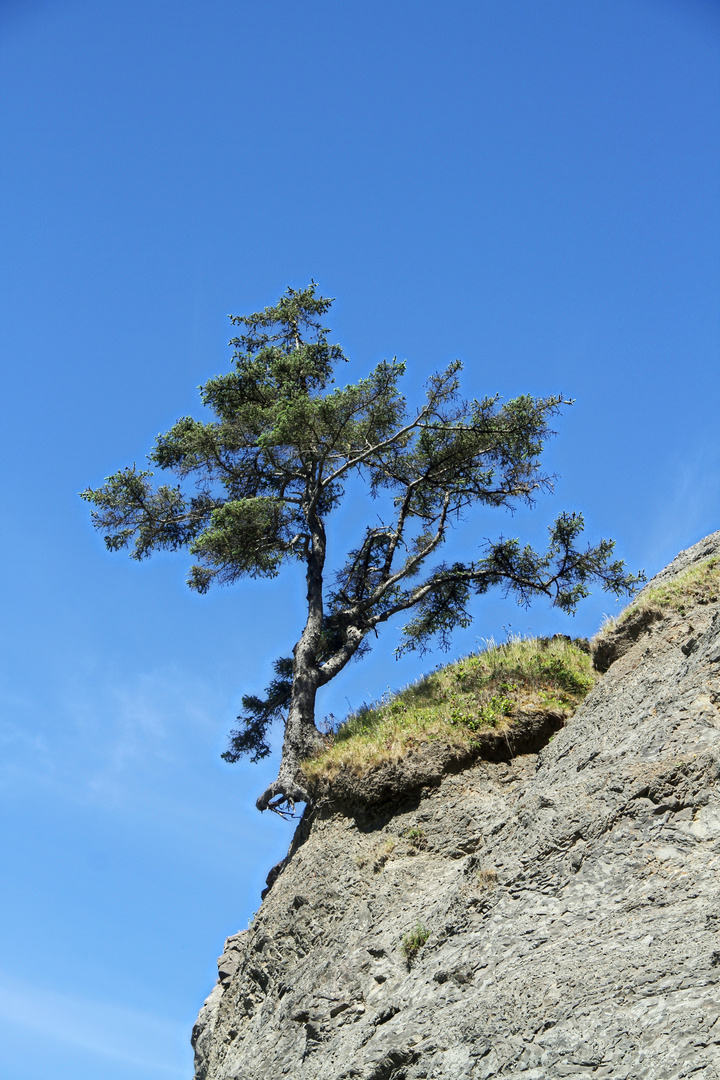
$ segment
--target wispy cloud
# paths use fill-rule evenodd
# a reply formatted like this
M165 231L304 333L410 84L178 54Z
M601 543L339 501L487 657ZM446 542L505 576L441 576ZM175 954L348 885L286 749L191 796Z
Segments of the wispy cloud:
M183 1077L180 1048L188 1035L179 1026L153 1014L114 1004L48 990L20 982L0 972L0 1019L34 1032L43 1038L81 1048L86 1051L133 1065L161 1077Z
M103 665L86 665L70 673L49 671L44 685L21 695L0 692L2 715L0 722L0 742L4 751L0 769L0 780L6 788L16 782L86 800L100 799L105 807L132 802L140 789L157 790L158 781L194 765L197 753L212 754L218 728L218 719L228 707L208 681L192 678L173 668L124 673Z
M666 499L656 521L651 529L647 551L648 557L648 569L652 572L658 571L682 549L699 540L708 533L720 527L720 448L716 445L689 447L677 464L671 477Z
M273 777L274 762L270 760L253 765L243 761L229 770L218 759L237 710L232 708L233 680L184 672L179 666L168 665L143 671L123 670L100 657L84 657L72 671L49 672L42 685L28 687L28 701L4 699L0 684L0 795L8 806L31 796L36 807L77 806L107 814L131 828L141 824L168 839L203 835L206 857L213 844L222 845L246 814L255 819L254 797Z
M105 803L122 799L128 784L135 787L139 775L177 767L200 737L206 745L212 739L221 705L211 687L201 680L188 677L175 668L136 673L131 676L108 673L90 686L80 679L67 680L62 692L63 709L79 741L100 751L86 756L85 785L89 793L101 794Z

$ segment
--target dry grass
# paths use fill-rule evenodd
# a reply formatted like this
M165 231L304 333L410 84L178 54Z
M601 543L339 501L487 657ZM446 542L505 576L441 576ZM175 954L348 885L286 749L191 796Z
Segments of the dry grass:
M720 595L720 558L715 556L691 568L668 582L647 590L615 618L607 618L597 635L595 640L622 626L623 622L636 613L651 609L665 610L670 609L676 611L683 617L697 604L703 605L716 602Z
M482 651L436 671L393 696L359 710L347 718L318 756L302 764L308 778L332 777L342 768L360 776L371 766L403 757L413 747L436 740L468 749L477 741L477 732L510 729L515 716L550 712L571 714L593 686L595 679L589 654L564 637L548 639L514 639L500 646L491 641Z
M496 870L493 868L484 868L477 871L476 878L477 886L482 890L491 890L497 884L498 876Z
M371 863L374 873L379 873L391 857L397 845L396 840L392 837L375 846L373 850L362 855L356 858L356 865L361 869Z

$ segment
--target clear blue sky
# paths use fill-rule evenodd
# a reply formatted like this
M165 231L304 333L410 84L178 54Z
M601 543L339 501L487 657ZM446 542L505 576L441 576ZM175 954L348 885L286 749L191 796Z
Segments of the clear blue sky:
M299 632L301 585L292 574L198 598L184 588L185 558L169 556L140 565L106 553L76 492L146 454L156 433L197 408L196 385L229 366L227 314L253 311L313 277L337 300L329 323L351 357L350 379L385 357L408 358L410 397L434 368L461 357L469 395L561 392L577 400L559 421L547 462L562 478L533 514L473 518L457 541L464 551L503 531L541 542L546 524L561 508L584 511L590 540L612 535L629 566L655 572L683 547L720 526L719 320L720 6L711 0L483 0L338 2L142 0L4 0L0 7L3 425L3 461L1 745L0 1043L7 1080L189 1080L191 1022L213 982L222 939L246 925L269 867L285 853L291 826L252 807L277 765L228 767L218 759L244 692L263 690L273 660ZM415 677L443 657L392 659L396 631L388 629L367 658L330 687L320 707L337 715ZM456 638L455 655L504 630L592 633L613 601L592 596L574 621L540 605L525 613L495 597L478 606L475 626Z

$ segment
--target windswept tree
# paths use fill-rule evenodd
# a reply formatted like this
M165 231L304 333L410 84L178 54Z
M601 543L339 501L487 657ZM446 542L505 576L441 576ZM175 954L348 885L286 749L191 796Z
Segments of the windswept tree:
M539 461L551 419L568 400L524 395L504 403L496 396L469 402L459 397L459 361L429 379L421 406L410 410L400 389L405 364L383 361L362 381L343 387L334 385L334 368L346 358L321 322L333 301L319 296L314 282L301 291L288 288L277 304L252 315L235 317L233 369L201 387L202 402L217 418L208 422L184 417L157 439L148 461L179 481L154 487L152 472L127 467L81 496L93 505L92 519L111 551L130 547L131 557L140 561L156 550L187 548L196 561L189 571L188 586L203 594L214 584L230 585L245 577L275 577L286 561L303 565L307 586L307 618L291 657L278 659L265 697L245 695L240 726L232 733L225 759L232 762L247 754L254 762L269 755L268 728L276 719L284 719L284 742L278 777L257 800L258 808L281 810L306 799L300 764L322 744L315 720L316 693L369 647L368 635L392 617L408 612L401 649L427 648L433 639L445 647L453 627L469 625L470 598L497 586L525 605L541 593L564 612L573 612L593 581L615 594L632 591L638 580L612 559L613 542L605 540L581 550L575 545L584 523L580 514L562 513L550 528L549 547L542 553L511 538L486 543L474 561L434 561L452 526L472 507L512 508L533 502L536 493L552 486ZM378 507L340 566L330 573L326 562L327 531L351 481L361 482Z

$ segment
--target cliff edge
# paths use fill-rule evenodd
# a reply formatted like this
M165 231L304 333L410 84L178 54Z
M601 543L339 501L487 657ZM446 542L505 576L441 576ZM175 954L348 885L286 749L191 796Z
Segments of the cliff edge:
M361 807L353 814L329 797L306 814L251 928L229 939L219 963L219 979L195 1025L196 1080L376 1080L607 1077L617 1080L720 1079L720 604L715 593L678 605L657 603L658 590L720 555L720 531L681 554L642 591L634 613L596 642L596 664L606 672L571 719L540 750L503 761L477 761L427 787L412 787L397 801Z

